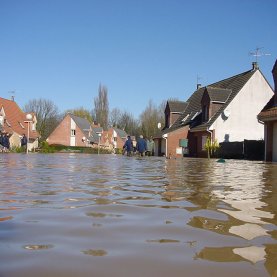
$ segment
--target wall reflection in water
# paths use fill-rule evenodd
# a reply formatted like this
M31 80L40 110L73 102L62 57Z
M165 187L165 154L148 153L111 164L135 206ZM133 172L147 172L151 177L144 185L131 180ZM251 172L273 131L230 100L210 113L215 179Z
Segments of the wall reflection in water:
M189 226L205 230L225 236L237 236L245 240L246 243L240 242L238 246L205 247L195 255L196 260L198 258L218 262L229 262L248 261L254 264L263 261L265 266L269 273L274 277L277 273L277 251L276 236L277 202L277 165L260 162L241 161L227 160L225 164L218 163L214 160L210 161L209 160L188 160L182 164L177 161L168 162L167 171L170 183L166 188L164 196L167 201L175 201L184 198L196 206L187 208L192 214L196 213L201 215L192 216L188 223ZM202 216L207 210L216 211L215 218ZM227 218L222 220L220 213L226 214ZM262 240L257 240L258 237L265 238ZM275 242L267 245L267 241ZM221 239L221 244L224 244L224 239ZM243 243L246 247L240 247ZM207 244L211 244L210 240Z

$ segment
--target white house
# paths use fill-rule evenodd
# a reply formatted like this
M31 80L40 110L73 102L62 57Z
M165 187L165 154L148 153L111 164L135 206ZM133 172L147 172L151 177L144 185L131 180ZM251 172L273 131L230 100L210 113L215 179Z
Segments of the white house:
M248 140L258 140L263 139L264 135L263 126L257 119L257 115L273 95L273 90L259 69L257 63L253 63L252 69L209 85L205 87L199 87L186 102L185 109L177 120L168 128L163 129L160 135L160 144L164 138L166 141L166 152L168 156L176 156L181 155L185 152L180 150L181 147L187 151L188 155L193 156L206 156L204 146L208 137L219 142L230 142Z

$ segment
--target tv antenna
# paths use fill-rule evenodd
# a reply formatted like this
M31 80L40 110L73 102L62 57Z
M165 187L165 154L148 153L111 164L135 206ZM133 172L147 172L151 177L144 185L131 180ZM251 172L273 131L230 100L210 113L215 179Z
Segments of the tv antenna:
M196 77L197 81L197 83L196 84L198 90L201 86L200 80L203 78L201 77L197 74L197 79Z
M261 51L264 47L256 47L255 51L251 52L249 52L249 55L254 56L256 59L256 64L258 61L258 57L264 56L268 56L272 55L269 53L265 53Z
M11 94L11 98L13 102L14 101L15 95L15 91L10 91L7 93Z

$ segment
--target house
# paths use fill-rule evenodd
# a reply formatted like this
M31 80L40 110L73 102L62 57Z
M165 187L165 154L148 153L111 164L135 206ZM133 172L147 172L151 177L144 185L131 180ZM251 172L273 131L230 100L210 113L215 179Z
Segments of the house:
M107 132L98 124L91 124L87 119L76 116L74 114L68 113L56 128L49 136L46 140L50 145L58 144L68 146L79 146L90 147L99 146L110 149L117 148L122 148L126 139L127 135L125 131L115 128L110 128Z
M277 59L272 70L273 78L274 79L275 93L266 105L261 111L258 115L258 120L262 121L264 124L264 128L265 150L265 159L266 161L270 161L277 162Z
M37 120L35 113L24 113L13 99L11 100L5 99L0 97L0 129L1 133L5 133L9 134L10 147L21 147L21 139L24 134L28 137L28 150L34 149L38 147L38 140L40 136L36 129Z
M112 149L122 149L127 138L127 133L123 130L113 127L114 128L109 128L108 131L104 131L103 136L103 144L106 146L104 147L108 147Z
M197 86L197 89L183 105L184 109L180 116L175 121L172 125L166 123L173 121L169 118L169 113L165 112L165 120L166 126L155 139L159 151L164 144L165 151L164 152L167 157L176 157L186 155L197 157L207 156L204 148L207 138L219 142L230 142L248 140L258 140L263 138L263 126L257 120L256 115L273 95L273 90L259 69L257 62L252 64L252 69L209 85L204 87Z
M101 129L93 131L90 123L87 119L76 116L74 114L68 113L49 136L46 140L50 145L59 144L57 145L74 146L89 146L94 143L98 143L101 135L98 138L98 132L100 135L103 131L102 127Z

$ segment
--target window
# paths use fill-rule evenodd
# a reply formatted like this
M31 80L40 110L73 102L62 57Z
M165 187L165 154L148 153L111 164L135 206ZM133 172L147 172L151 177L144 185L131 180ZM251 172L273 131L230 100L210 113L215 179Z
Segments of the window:
M71 136L75 136L76 134L76 130L75 129L71 129Z

